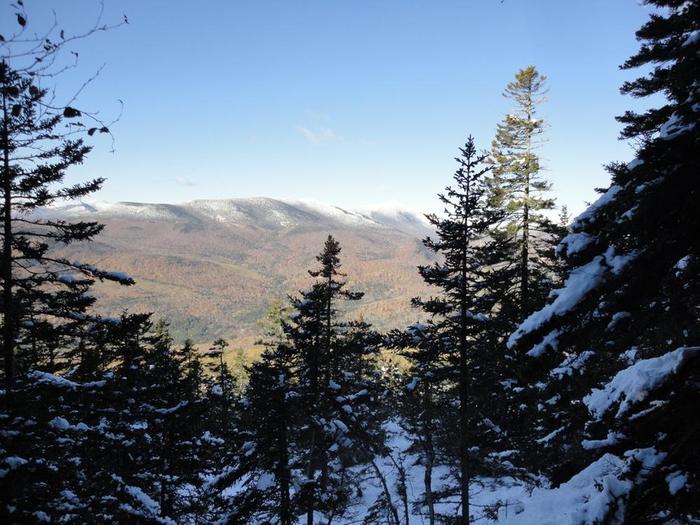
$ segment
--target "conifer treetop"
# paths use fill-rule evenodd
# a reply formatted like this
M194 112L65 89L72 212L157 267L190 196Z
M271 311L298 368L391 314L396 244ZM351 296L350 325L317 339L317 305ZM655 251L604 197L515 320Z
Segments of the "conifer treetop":
M649 137L652 133L657 132L673 118L672 127L676 130L697 124L698 102L697 78L700 61L698 50L700 46L700 3L695 0L645 0L646 4L654 6L662 10L651 14L649 19L635 34L641 45L640 50L620 67L626 70L647 66L652 67L650 72L634 80L624 82L620 92L639 98L661 93L668 99L667 103L640 114L630 110L616 119L626 125L622 132L622 138Z

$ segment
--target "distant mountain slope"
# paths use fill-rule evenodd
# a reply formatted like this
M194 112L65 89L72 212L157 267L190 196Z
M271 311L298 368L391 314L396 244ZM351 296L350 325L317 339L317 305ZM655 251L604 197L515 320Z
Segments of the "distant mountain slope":
M200 200L178 205L138 203L82 203L42 210L44 215L98 220L107 226L96 242L66 249L66 255L130 273L137 281L136 287L123 288L105 283L97 287L101 308L111 313L127 308L131 311L153 311L170 319L176 336L203 342L219 337L252 341L257 335L256 323L273 299L281 298L310 283L306 270L315 265L315 258L329 232L341 242L343 267L352 285L367 294L352 316L362 315L381 328L398 327L412 321L419 314L410 308L410 298L425 291L415 267L431 261L419 240L431 231L423 215L395 205L363 210L348 210L312 201L284 201L266 198L245 199Z

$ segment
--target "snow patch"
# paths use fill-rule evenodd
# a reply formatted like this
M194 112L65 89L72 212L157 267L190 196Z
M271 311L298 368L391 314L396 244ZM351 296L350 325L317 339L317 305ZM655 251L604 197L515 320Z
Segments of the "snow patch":
M589 450L616 445L622 440L626 438L624 434L617 432L609 431L605 439L595 440L583 440L581 444L583 448Z
M557 367L551 370L550 375L559 379L563 378L565 376L572 376L575 371L581 370L590 357L592 357L595 352L588 350L583 352L569 356Z
M669 377L677 373L683 364L700 353L700 347L682 347L661 356L638 361L629 367L617 373L614 378L601 389L595 389L582 400L592 415L599 420L615 404L620 402L616 417L622 416L634 405L644 400L651 392L665 383Z
M622 311L624 312L616 312L612 317L606 328L608 331L612 330L621 322L626 319L631 318L631 312Z
M668 485L669 493L673 496L682 489L685 488L687 481L687 475L680 471L676 471L667 475L665 479Z
M570 257L578 253L583 251L591 245L595 240L596 238L585 232L578 232L576 233L571 233L562 239L556 250L558 255L565 255L566 257Z
M575 230L580 228L585 222L589 222L594 219L600 209L612 202L623 188L618 185L611 185L606 192L602 194L599 198L574 220L572 227Z
M544 338L530 350L527 353L528 356L533 357L540 357L546 350L549 347L556 351L558 344L558 338L561 334L560 330L556 329L544 336Z
M646 473L655 468L665 458L665 454L652 448L631 450L624 454L624 458L611 454L605 454L566 482L554 489L535 488L530 495L521 502L522 512L508 517L499 515L499 523L510 525L556 525L565 524L592 525L610 520L615 523L624 522L624 510L625 500L636 483L642 481L641 475L634 481L626 478L633 464L637 462L641 463L641 472Z
M572 309L584 298L601 283L606 272L609 271L618 276L627 265L638 256L638 252L632 252L616 255L614 247L609 247L604 254L595 257L590 262L571 271L563 288L553 291L551 295L555 297L554 301L546 305L540 310L530 315L510 336L507 342L507 347L511 350L522 336L538 329L553 318L563 316ZM547 341L551 346L554 342L554 337Z
M683 43L682 46L688 46L700 41L700 30L693 30L688 36Z

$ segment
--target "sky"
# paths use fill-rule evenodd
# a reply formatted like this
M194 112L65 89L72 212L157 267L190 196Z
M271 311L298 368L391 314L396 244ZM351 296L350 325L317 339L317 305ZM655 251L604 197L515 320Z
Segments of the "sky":
M312 199L352 209L394 202L425 212L437 209L436 193L449 183L456 165L454 158L469 133L481 148L489 147L497 124L512 107L501 92L519 69L532 64L548 78L548 99L538 111L549 127L540 154L556 200L578 214L596 195L593 189L610 183L603 166L610 161L629 161L634 153L630 145L617 139L621 128L614 116L646 104L619 94L619 85L636 74L617 67L639 47L634 34L650 12L636 0L439 0L367 0L241 1L105 0L103 20L111 24L127 14L129 24L90 36L72 46L81 55L78 67L56 78L60 92L71 93L105 64L99 75L84 89L77 105L110 118L120 113L118 99L125 103L120 120L113 125L114 151L108 136L93 136L94 148L84 165L70 172L69 182L96 176L108 178L96 200L178 203L196 199L262 196L286 199ZM47 26L51 4L62 27L75 31L91 26L100 7L94 0L64 2L25 0L30 27ZM3 15L0 34L14 29L13 17Z

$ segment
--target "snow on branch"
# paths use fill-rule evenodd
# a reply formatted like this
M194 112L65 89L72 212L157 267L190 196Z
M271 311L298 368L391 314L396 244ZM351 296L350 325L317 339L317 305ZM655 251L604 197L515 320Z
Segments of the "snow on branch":
M619 432L609 431L606 438L602 439L594 440L584 440L580 443L584 449L591 450L617 445L621 441L627 437L624 434Z
M614 378L601 389L595 389L582 400L592 415L598 419L602 418L613 405L619 402L620 404L616 417L624 415L631 407L647 398L651 392L660 387L673 375L677 373L686 362L700 354L700 346L694 347L682 347L658 357L638 361L629 367L617 373Z
M556 350L558 345L558 338L561 334L560 330L554 329L542 338L543 339L528 351L527 355L531 357L539 357L549 348Z
M82 263L79 261L74 261L69 265L74 269L90 275L101 280L105 280L114 281L124 285L132 285L136 282L127 273L115 271L106 271L98 269L96 266L89 264Z
M81 383L74 382L65 378L48 373L36 370L32 370L27 374L28 380L61 388L65 388L73 390L80 388L87 388L102 387L107 383L104 380Z
M570 274L563 288L555 291L556 299L552 302L528 317L509 338L507 343L508 349L513 348L520 338L526 334L535 331L555 316L561 316L573 308L592 290L598 286L606 270L604 257L601 254L588 263L573 270ZM550 337L547 343L551 345L554 343L554 337Z
M499 523L510 525L529 525L537 523L574 523L584 525L594 525L612 517L612 522L622 522L624 518L624 502L636 484L640 482L665 459L666 454L653 448L628 450L622 457L607 453L557 488L535 488L528 499L523 511L515 515L503 516ZM641 465L640 473L634 479L630 479L629 473L636 470L635 465Z
M604 253L595 257L588 263L572 270L563 288L553 291L551 295L555 298L552 302L530 315L510 336L507 343L509 349L513 348L524 335L534 332L556 317L561 317L576 307L592 290L596 289L603 280L607 272L617 275L633 260L638 256L638 251L616 256L614 247L609 247ZM530 355L535 357L541 354L547 346L556 347L556 340L559 334L552 332L530 351Z
M570 257L585 250L595 241L595 237L585 232L575 232L569 234L561 240L556 249L557 254L561 256L564 255Z
M687 124L678 113L674 112L671 116L661 127L659 131L659 139L664 140L670 140L693 129L697 123L693 122Z
M584 223L589 222L595 218L600 209L606 206L616 198L618 194L623 188L618 185L613 185L604 193L582 213L575 219L572 225L572 229L576 230L582 227Z

